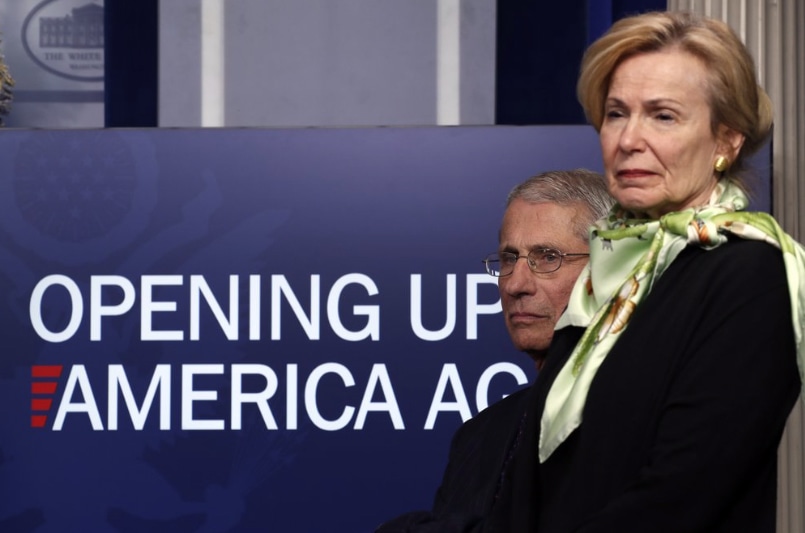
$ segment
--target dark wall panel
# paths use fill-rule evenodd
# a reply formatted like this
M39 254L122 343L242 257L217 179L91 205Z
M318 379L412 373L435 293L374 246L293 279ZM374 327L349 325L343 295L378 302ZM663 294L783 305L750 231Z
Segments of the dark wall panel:
M653 10L665 10L666 0L566 0L559 2L498 2L496 98L496 124L584 124L585 118L575 96L575 86L582 55L587 45L609 28L613 21L628 15Z
M106 0L105 5L105 127L154 127L158 125L157 101L158 89L158 0Z

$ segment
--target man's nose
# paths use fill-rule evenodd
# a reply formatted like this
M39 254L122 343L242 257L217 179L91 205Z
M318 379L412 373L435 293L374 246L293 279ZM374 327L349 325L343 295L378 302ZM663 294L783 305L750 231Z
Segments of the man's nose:
M515 264L511 274L501 279L505 281L505 290L512 295L528 293L533 293L536 286L536 277L529 267L528 262L526 257L519 257Z

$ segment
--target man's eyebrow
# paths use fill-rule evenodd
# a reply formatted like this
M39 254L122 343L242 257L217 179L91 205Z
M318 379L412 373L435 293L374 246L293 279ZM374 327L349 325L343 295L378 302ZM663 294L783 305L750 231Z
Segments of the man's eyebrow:
M540 250L544 250L548 249L555 250L561 250L561 247L554 244L540 243L542 244L536 244L529 247L529 251Z
M500 244L498 248L498 251L503 252L508 252L517 253L518 249L516 247L509 245Z
M548 243L538 243L527 246L526 251L531 252L537 250L543 250L547 249L556 250L561 250L561 247ZM520 249L514 246L506 244L501 244L498 251L504 251L509 252L518 253Z

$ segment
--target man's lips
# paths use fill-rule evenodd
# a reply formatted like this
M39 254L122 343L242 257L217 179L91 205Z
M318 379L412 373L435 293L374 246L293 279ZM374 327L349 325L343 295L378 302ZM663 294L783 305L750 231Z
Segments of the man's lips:
M511 323L518 324L527 324L542 321L549 319L550 318L546 315L536 313L518 312L514 312L509 314L509 319Z

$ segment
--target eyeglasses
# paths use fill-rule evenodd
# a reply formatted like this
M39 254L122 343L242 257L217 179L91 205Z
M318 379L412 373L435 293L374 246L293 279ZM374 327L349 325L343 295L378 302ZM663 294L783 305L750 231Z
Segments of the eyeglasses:
M504 277L512 274L518 259L526 259L529 267L532 272L539 273L551 273L561 268L564 257L589 256L589 253L563 253L554 249L542 249L532 250L525 256L510 252L501 252L488 255L483 261L486 267L487 273L495 277Z

